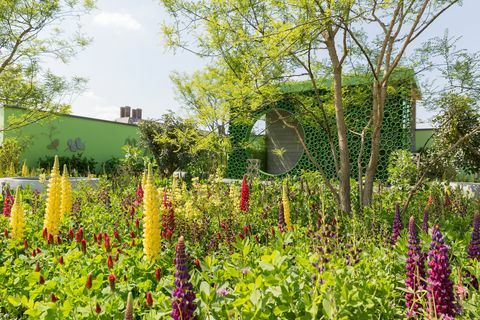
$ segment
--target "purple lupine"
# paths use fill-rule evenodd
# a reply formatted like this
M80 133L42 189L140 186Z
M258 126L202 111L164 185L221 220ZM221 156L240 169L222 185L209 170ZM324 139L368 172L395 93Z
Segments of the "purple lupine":
M424 213L423 220L421 228L424 232L428 234L429 224L428 219L429 221L429 207L428 204L425 208Z
M429 312L432 316L444 319L453 319L457 311L455 301L452 281L450 279L451 270L449 264L448 247L444 242L443 236L440 231L438 225L434 225L432 232L432 240L428 257L428 265L427 296L429 303Z
M280 201L279 204L279 208L278 227L281 233L282 232L284 231L285 223L284 214L284 210L283 201Z
M391 240L393 245L394 244L395 244L402 229L403 229L403 225L401 219L400 212L400 208L398 203L396 203L395 206L395 213L393 221L393 230Z
M467 249L468 255L471 259L475 259L480 261L480 213L476 213L474 217L473 225L473 229L470 242Z
M176 252L175 263L176 267L175 280L175 288L173 292L172 311L171 315L174 320L184 320L197 319L193 312L197 309L194 303L195 297L193 290L193 285L189 282L190 276L188 272L188 268L183 235L178 240L176 247Z
M420 292L425 289L425 266L424 255L421 251L421 249L415 228L413 215L409 220L408 231L408 250L406 262L406 279L405 283L408 291L406 294L407 317L415 317L420 306L419 302L420 298Z

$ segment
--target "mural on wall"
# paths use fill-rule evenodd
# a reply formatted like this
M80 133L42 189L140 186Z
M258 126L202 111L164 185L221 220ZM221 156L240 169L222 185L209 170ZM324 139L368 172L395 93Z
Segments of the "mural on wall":
M85 150L85 144L82 142L80 137L78 137L74 140L72 139L68 139L67 143L68 147L64 150L68 150L72 152L76 152Z
M50 126L49 128L49 132L50 133L46 134L50 142L46 147L50 150L54 150L58 151L58 147L60 143L60 141L58 138L54 138L54 134L55 136L58 132L57 128L53 126Z

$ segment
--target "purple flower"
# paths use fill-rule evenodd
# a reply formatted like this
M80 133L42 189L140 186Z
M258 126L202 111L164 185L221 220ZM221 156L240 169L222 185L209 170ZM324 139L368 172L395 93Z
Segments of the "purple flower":
M224 297L229 294L229 289L224 287L220 287L222 288L217 289L216 293L220 296L223 297Z
M428 222L429 218L429 211L428 206L426 206L424 212L423 220L421 228L424 232L428 234L429 224Z
M392 244L395 244L402 229L403 229L403 225L401 220L399 204L397 202L395 205L395 213L393 222L393 226L392 239L391 237Z
M473 229L470 242L467 249L468 255L471 259L475 259L480 261L480 213L476 213L474 217L473 225Z
M413 215L409 220L408 231L408 250L406 262L406 279L405 284L408 291L406 294L407 317L415 317L418 309L420 306L419 302L421 295L421 291L425 289L425 266L424 255L421 251L421 249L415 228Z
M176 255L175 260L176 270L174 283L176 287L173 292L172 307L173 309L171 315L174 320L184 320L197 319L197 317L193 315L196 308L194 301L196 297L193 291L193 285L189 282L190 276L188 272L187 258L186 257L184 239L182 235L178 240L176 248Z
M284 210L283 201L280 201L279 204L279 208L278 227L281 233L282 232L284 231L285 223L284 214Z
M453 318L457 312L455 301L452 281L450 279L451 270L449 265L448 246L446 246L438 225L434 225L432 232L432 240L428 257L428 266L427 297L429 301L429 312L433 317Z

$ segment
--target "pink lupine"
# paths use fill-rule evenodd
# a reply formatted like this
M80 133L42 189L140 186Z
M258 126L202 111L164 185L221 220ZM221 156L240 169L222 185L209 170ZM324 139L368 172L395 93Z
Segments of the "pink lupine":
M453 283L450 279L451 270L449 265L448 246L446 246L438 225L434 225L432 232L432 241L430 246L430 250L428 254L428 264L427 297L429 301L429 312L432 316L444 319L453 319L457 312L457 308L455 302L453 287Z
M421 249L415 228L413 215L409 220L408 231L408 250L406 264L406 280L405 282L407 290L406 297L407 317L414 317L417 315L417 311L420 306L419 302L421 295L421 291L425 289L425 266L424 255L421 251Z
M476 213L474 217L473 228L471 236L471 239L467 250L468 254L471 259L475 259L480 261L480 213Z
M249 188L247 183L246 176L244 176L242 181L241 190L240 209L242 211L248 211L249 201Z

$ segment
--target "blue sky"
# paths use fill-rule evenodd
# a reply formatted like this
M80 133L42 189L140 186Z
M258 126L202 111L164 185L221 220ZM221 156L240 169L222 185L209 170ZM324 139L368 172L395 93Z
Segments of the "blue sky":
M98 0L97 9L81 19L82 30L94 40L88 47L66 65L50 61L46 65L57 73L67 76L80 76L88 79L87 89L71 103L73 114L112 120L119 116L119 107L125 105L142 108L144 118L158 118L169 109L181 112L180 102L176 101L174 89L169 77L171 72L178 71L190 73L201 68L205 63L191 53L183 51L171 52L165 48L159 26L169 18L157 0ZM425 40L433 36L442 35L447 27L451 36L462 36L458 47L480 52L480 20L477 15L480 10L480 0L465 0L463 6L453 8L438 20L420 41ZM418 117L425 121L432 115L419 108Z

